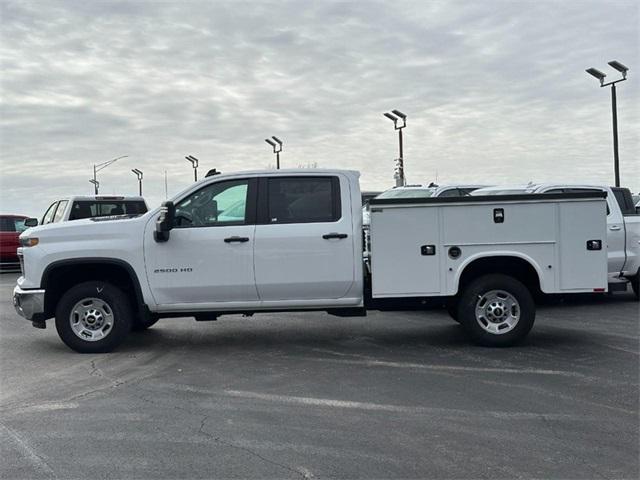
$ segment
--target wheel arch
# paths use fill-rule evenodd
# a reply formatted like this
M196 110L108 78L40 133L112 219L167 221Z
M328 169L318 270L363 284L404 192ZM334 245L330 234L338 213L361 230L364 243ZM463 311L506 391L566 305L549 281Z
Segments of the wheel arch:
M495 252L491 255L481 254L469 257L459 269L456 277L454 281L454 287L456 292L460 292L463 288L476 278L485 274L498 273L512 276L520 281L533 293L538 293L543 291L543 274L538 264L530 257L525 254L518 252Z
M88 258L68 259L53 262L44 269L40 286L45 290L45 318L50 318L54 316L56 306L60 298L69 288L86 281L106 281L121 289L131 300L134 311L139 315L146 315L148 311L145 304L140 281L133 267L127 262L121 259L97 257L86 257Z

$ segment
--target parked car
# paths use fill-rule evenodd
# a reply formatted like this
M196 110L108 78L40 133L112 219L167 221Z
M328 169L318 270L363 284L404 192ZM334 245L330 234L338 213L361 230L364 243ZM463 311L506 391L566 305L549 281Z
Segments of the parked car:
M419 197L423 198L430 197L461 197L468 196L472 191L488 186L486 185L444 185L440 186L435 184L431 184L427 186L419 185L409 185L401 187L395 187L380 194L375 198L414 198Z
M626 291L629 281L637 298L639 297L640 261L640 218L633 203L631 192L626 188L597 185L535 184L527 185L501 186L483 188L472 192L472 196L507 195L528 193L535 194L558 194L594 192L606 192L607 198L606 218L607 222L607 242L609 291L621 290Z
M475 189L486 187L486 185L445 185L441 186L433 184L427 186L419 185L410 185L399 187L394 187L379 194L375 198L385 199L390 198L430 198L453 197L462 197L469 196ZM363 219L363 225L368 226L370 221L369 203L363 205L362 211Z
M73 196L57 200L50 205L39 222L40 225L90 218L119 215L137 216L147 212L148 208L143 197L135 196Z
M480 197L442 198L392 198L371 200L371 269L363 263L359 175L358 171L290 169L232 173L213 176L194 184L151 212L135 218L109 217L102 221L53 223L32 228L21 235L24 270L15 287L13 301L17 312L38 328L46 328L46 320L55 317L55 325L62 342L77 352L103 352L115 349L132 329L144 330L163 317L193 317L199 321L215 320L219 315L287 311L324 311L337 316L365 316L368 310L403 309L429 297L450 303L450 314L458 320L473 341L486 346L508 346L523 339L534 325L535 307L532 292L558 293L605 292L607 287L605 242L604 192L549 196L541 203L539 195L517 195L505 199ZM218 212L232 207L233 214L222 218ZM557 212L568 219L557 223Z
M27 217L19 215L0 215L0 268L5 269L15 269L19 268L19 259L17 254L17 250L19 246L19 235L26 229L25 222Z

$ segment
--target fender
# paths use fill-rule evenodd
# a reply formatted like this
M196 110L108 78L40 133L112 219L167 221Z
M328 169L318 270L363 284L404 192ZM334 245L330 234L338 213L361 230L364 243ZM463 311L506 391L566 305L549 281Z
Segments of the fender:
M520 252L510 251L495 251L491 252L484 252L475 254L464 260L464 261L457 270L456 273L453 284L454 291L454 295L458 293L460 280L462 275L468 266L477 260L495 257L506 257L517 258L526 262L534 269L538 277L540 288L544 293L547 290L545 286L543 273L538 264L530 256Z
M89 264L94 265L111 265L123 268L129 277L132 283L134 291L138 313L144 319L149 313L149 309L145 303L139 279L133 267L127 262L121 259L101 257L84 257L82 258L68 259L55 261L48 265L43 272L41 280L41 288L46 291L49 285L51 275L57 268Z

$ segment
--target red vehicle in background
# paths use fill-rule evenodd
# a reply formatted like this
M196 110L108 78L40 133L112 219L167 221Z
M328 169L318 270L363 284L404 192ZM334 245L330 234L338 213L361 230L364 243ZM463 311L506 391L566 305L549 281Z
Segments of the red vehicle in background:
M27 228L24 223L27 217L18 215L0 215L0 268L5 269L17 269L20 267L17 252L19 245L19 235Z

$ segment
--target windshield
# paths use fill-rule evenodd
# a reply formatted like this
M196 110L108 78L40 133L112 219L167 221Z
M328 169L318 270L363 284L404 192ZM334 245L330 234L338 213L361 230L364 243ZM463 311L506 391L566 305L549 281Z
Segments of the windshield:
M427 188L423 189L415 188L407 189L394 189L384 192L375 198L420 198L431 197L435 193L435 189L431 188Z

